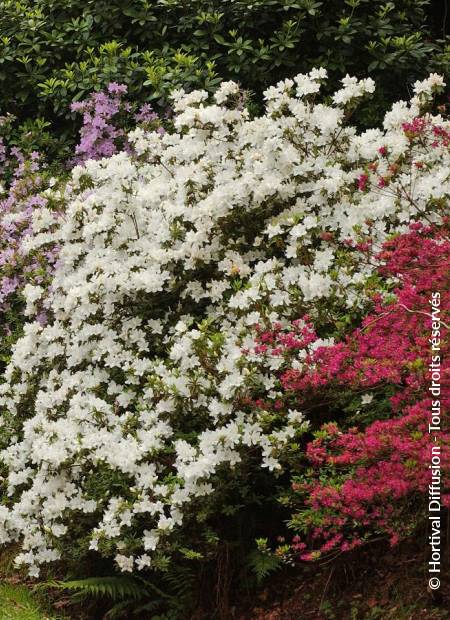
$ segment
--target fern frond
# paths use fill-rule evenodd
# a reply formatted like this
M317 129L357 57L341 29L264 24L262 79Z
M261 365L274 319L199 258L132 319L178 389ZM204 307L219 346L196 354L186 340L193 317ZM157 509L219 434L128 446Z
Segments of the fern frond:
M278 569L282 562L280 557L270 553L262 552L258 550L255 550L250 553L248 560L249 565L256 577L258 583L259 583L270 574Z
M77 580L47 582L49 587L65 590L73 592L77 600L84 600L88 598L107 598L115 602L126 599L130 600L139 600L148 595L148 589L140 583L131 577L117 576L112 576L108 577L94 577Z
M179 567L174 567L163 577L164 581L169 587L174 596L180 599L188 597L191 595L194 588L194 583L196 578L196 574L194 569L188 566L177 566Z

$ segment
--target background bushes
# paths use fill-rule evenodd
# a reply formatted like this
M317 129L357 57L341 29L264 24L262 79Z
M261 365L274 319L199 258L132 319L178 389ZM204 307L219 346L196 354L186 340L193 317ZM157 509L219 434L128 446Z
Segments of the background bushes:
M166 107L170 90L175 87L213 89L221 79L236 79L259 96L265 85L320 65L325 66L331 75L330 90L335 88L337 78L346 72L361 77L371 74L378 84L376 96L361 118L361 124L373 124L392 101L409 96L409 84L430 71L447 72L450 57L449 46L445 42L444 3L425 0L398 0L391 2L376 0L334 0L326 2L313 0L112 0L91 0L81 3L77 0L2 0L0 4L0 84L4 112L14 113L22 127L18 134L39 136L33 148L40 147L62 155L74 140L77 124L69 109L71 101L83 99L91 92L105 87L111 81L126 83L132 98L139 102L150 101Z

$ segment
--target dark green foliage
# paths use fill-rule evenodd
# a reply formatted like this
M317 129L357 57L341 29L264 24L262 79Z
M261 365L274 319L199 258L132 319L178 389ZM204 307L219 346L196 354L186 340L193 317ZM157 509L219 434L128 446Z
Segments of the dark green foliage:
M116 618L142 617L143 612L157 612L163 610L168 613L162 616L156 615L145 615L146 618L170 618L174 620L182 620L185 611L192 608L192 596L194 580L194 574L191 569L179 566L168 572L162 580L161 588L149 581L138 577L119 575L100 577L90 577L76 580L58 581L50 581L39 585L39 589L54 590L62 590L70 593L72 604L79 604L83 602L90 604L97 602L102 609L108 609L102 617L109 620Z
M181 85L187 88L203 87L212 91L220 79L237 79L259 96L264 87L285 77L323 64L336 80L347 72L360 76L370 75L377 81L378 93L366 111L365 123L372 123L392 100L407 97L410 83L433 69L446 73L449 63L449 46L441 39L445 35L444 12L439 10L440 2L425 0L332 0L328 2L311 0L87 0L0 0L0 83L3 112L13 112L23 124L30 117L52 122L53 134L67 143L75 136L75 122L68 110L71 101L80 99L114 81L125 83L136 101L151 101L165 107L170 89Z
M278 569L279 569L282 564L282 558L279 556L269 552L257 549L249 554L249 566L255 575L258 585L268 576Z

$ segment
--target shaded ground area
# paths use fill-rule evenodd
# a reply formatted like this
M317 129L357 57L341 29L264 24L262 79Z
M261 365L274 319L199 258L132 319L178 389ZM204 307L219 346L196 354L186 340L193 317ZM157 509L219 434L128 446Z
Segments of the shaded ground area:
M450 580L448 562L443 567L441 575L441 587L435 597L427 590L428 580L427 569L427 549L421 540L417 545L409 543L397 549L388 549L385 545L369 548L352 557L342 557L325 566L306 567L302 576L293 574L284 579L273 577L269 587L256 598L256 602L234 616L240 620L439 620L450 618Z
M345 553L332 562L325 564L307 564L299 570L275 574L267 578L266 587L262 587L258 593L249 591L246 595L240 596L241 604L231 604L228 610L219 615L199 611L182 620L439 620L450 619L450 577L447 562L442 565L441 587L435 597L427 590L428 576L427 569L428 551L424 535L419 539L391 550L385 543L375 544L351 555ZM42 594L33 592L33 583L18 583L18 577L10 575L4 576L0 588L0 620L102 620L103 612L89 612L89 608L70 605L66 594L53 598L53 604ZM139 620L152 620L152 613L145 616L139 616ZM121 620L132 620L124 616Z

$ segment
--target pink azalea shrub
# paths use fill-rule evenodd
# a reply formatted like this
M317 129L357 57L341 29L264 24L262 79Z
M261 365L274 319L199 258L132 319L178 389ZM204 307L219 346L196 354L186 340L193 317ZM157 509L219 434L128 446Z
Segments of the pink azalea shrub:
M407 234L400 235L385 243L377 258L382 262L379 271L385 278L396 278L395 300L374 295L374 310L363 320L362 325L344 340L333 345L314 348L303 359L304 369L291 368L282 373L281 380L288 401L300 406L312 401L329 403L345 394L350 399L360 399L361 409L374 407L382 401L388 401L390 413L388 419L375 419L367 424L349 425L346 419L325 423L305 448L309 467L306 472L294 477L290 501L294 512L290 525L297 532L292 545L293 553L303 559L313 559L325 553L349 550L376 536L388 536L392 544L411 532L420 521L426 505L431 474L430 468L432 439L428 431L434 397L430 395L431 329L430 299L437 294L440 301L441 336L440 367L442 430L439 434L441 450L441 472L443 482L450 471L450 433L446 431L444 415L450 404L450 385L449 340L446 336L450 309L450 280L449 276L450 244L447 228L438 229L415 224ZM316 339L312 325L306 325L299 331L294 324L294 332L277 336L272 354L286 354L305 347ZM443 485L442 504L450 506L450 489ZM273 344L274 333L260 335L260 342ZM266 344L259 344L259 349L265 350Z

